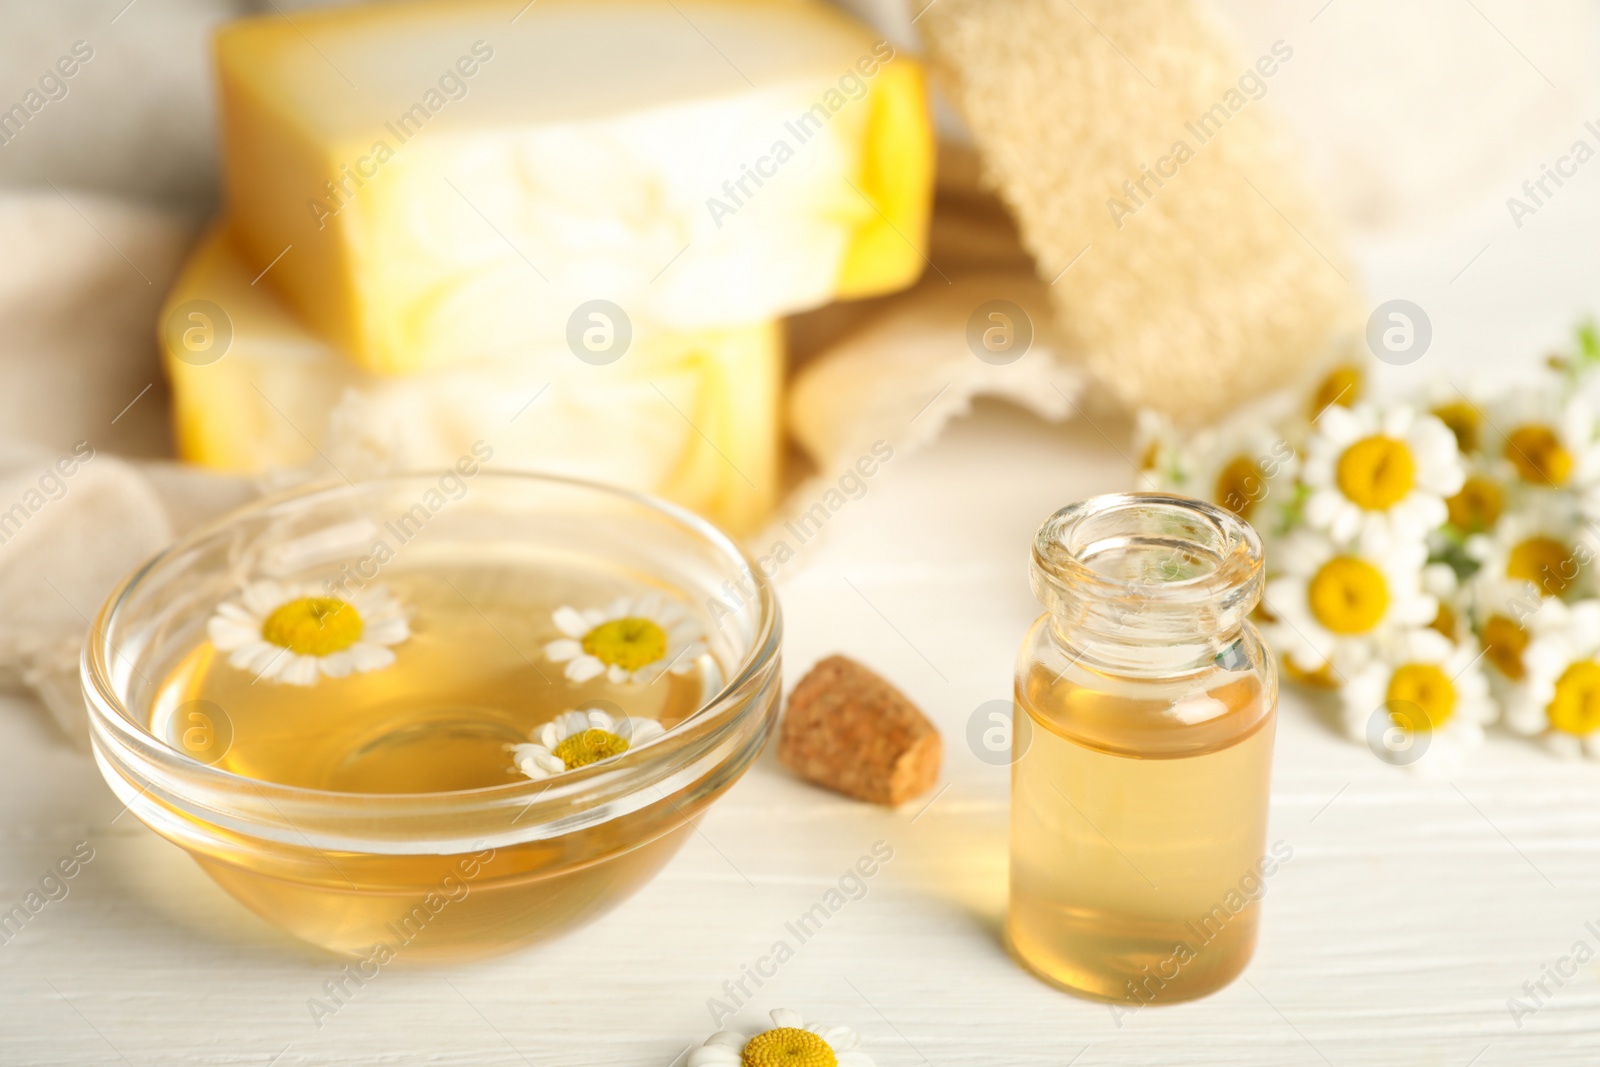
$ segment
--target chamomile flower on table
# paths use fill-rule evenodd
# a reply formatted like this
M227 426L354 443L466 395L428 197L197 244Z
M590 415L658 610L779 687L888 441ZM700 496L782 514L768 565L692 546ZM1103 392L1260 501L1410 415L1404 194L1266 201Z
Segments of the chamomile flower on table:
M1457 644L1430 628L1399 632L1378 643L1378 654L1365 666L1350 676L1341 692L1341 716L1346 733L1354 740L1364 742L1391 762L1409 764L1427 773L1458 767L1465 753L1483 744L1484 726L1495 720L1497 710L1473 646ZM1392 756L1378 750L1395 731L1402 731L1414 748L1408 751L1388 749Z
M705 652L704 633L686 607L657 594L619 598L604 608L579 609L564 605L553 612L553 622L563 636L545 645L545 654L551 661L565 664L564 675L569 681L580 683L603 675L614 684L654 682L663 672L686 673L696 668L696 659Z
M1595 536L1567 502L1529 502L1520 511L1503 517L1490 533L1469 537L1464 544L1465 554L1479 565L1472 579L1478 600L1496 612L1513 603L1554 596L1572 601L1594 584L1592 572L1596 551Z
M1376 644L1398 630L1429 626L1438 613L1438 599L1422 590L1422 577L1428 551L1422 543L1399 543L1379 552L1364 546L1341 547L1319 531L1301 528L1279 541L1274 565L1279 575L1267 584L1263 602L1275 621L1268 623L1269 640L1295 671L1313 676L1327 670L1340 678L1361 667L1376 654Z
M1151 461L1140 482L1144 488L1170 491L1208 500L1260 526L1270 501L1287 504L1292 497L1290 486L1299 467L1299 458L1288 440L1273 430L1271 423L1250 411L1214 428L1203 430L1180 442L1165 418L1143 416L1138 437L1143 444L1141 454Z
M1334 407L1353 408L1363 399L1366 387L1366 371L1356 362L1340 362L1333 366L1319 378L1309 392L1305 407L1304 418L1315 423L1323 413Z
M397 658L391 647L409 638L409 627L402 606L381 587L370 587L345 598L331 596L315 585L260 581L246 584L238 600L222 603L208 622L208 636L213 646L227 655L230 666L252 672L261 680L304 686L315 684L321 677L337 678L390 666Z
M1543 613L1529 621L1529 641L1521 658L1525 668L1522 678L1506 690L1504 701L1507 726L1521 734L1541 737L1550 749L1563 756L1600 758L1600 601L1587 600L1563 609Z
M1466 476L1453 432L1438 418L1399 404L1382 410L1367 403L1348 409L1333 404L1318 417L1309 440L1301 478L1309 493L1304 512L1308 525L1328 532L1337 542L1364 539L1375 547L1407 541L1421 541L1448 518L1445 500L1460 491Z
M858 1035L848 1027L817 1024L806 1025L800 1013L787 1009L771 1011L772 1027L753 1035L727 1030L720 1031L691 1053L686 1067L874 1067L873 1060L860 1050Z
M646 718L626 716L616 717L602 709L593 707L566 712L536 729L531 742L512 746L512 758L517 769L528 778L538 780L612 758L661 736L666 732L659 722Z
M1573 395L1551 382L1516 390L1491 408L1491 438L1485 449L1503 480L1537 490L1593 486L1600 477L1600 443L1596 443L1596 415L1594 405L1583 395Z

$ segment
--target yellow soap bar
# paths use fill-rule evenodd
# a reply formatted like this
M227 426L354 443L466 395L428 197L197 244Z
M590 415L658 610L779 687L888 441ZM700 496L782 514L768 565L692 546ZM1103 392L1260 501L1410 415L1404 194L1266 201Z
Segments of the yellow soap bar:
M307 323L366 368L390 374L515 353L565 335L580 304L600 297L616 303L634 323L687 331L769 319L838 299L883 293L911 284L924 268L934 153L923 69L854 19L816 0L422 0L260 16L228 25L217 35L225 193L247 269L278 289Z
M749 532L765 519L775 500L778 472L778 403L783 367L781 328L774 320L688 334L636 331L619 357L603 364L577 355L562 343L510 359L482 360L399 378L365 371L307 329L271 290L253 282L225 228L219 225L201 242L169 296L160 321L165 363L172 386L176 436L181 457L209 467L248 475L287 472L354 478L377 471L440 468L489 448L491 469L526 469L582 477L656 494L686 506L737 535Z

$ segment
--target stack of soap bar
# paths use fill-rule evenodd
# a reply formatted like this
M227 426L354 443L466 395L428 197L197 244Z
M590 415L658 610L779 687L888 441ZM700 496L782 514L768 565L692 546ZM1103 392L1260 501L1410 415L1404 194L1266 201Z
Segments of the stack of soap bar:
M698 332L639 334L623 358L605 366L578 361L562 342L509 359L485 359L406 376L375 375L314 334L241 263L226 228L218 226L203 240L170 296L163 318L167 373L172 383L179 449L186 459L241 474L298 468L332 478L384 470L445 467L491 448L493 469L531 469L598 480L665 496L740 534L752 530L772 507L777 479L778 439L775 416L783 367L780 324L770 321Z
M429 0L260 17L232 24L218 35L226 199L245 265L267 275L305 322L364 367L393 374L522 352L561 335L575 307L595 297L614 301L633 321L680 331L716 329L903 287L921 273L931 186L932 150L922 68L855 21L816 0Z

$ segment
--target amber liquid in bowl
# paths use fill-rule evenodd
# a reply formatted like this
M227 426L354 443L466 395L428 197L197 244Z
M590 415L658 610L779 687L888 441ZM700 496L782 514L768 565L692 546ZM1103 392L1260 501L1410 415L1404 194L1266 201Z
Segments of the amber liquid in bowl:
M696 712L724 684L724 669L708 653L649 684L572 683L544 653L545 644L560 637L551 617L557 607L603 607L618 596L657 592L638 577L567 560L483 561L444 558L391 569L379 581L406 610L411 630L389 667L295 687L234 667L205 639L181 656L158 686L148 726L156 737L227 772L259 781L344 794L419 794L484 789L527 781L514 766L509 746L529 740L533 729L568 710L599 705L614 713L654 718L669 730ZM223 825L206 826L206 838L237 843L192 854L214 879L258 914L308 941L361 958L420 960L454 959L504 951L564 933L601 913L640 887L669 859L700 812L729 782L721 781L656 796L637 810L556 836L506 846L440 854L325 850L291 830L278 841L232 836Z

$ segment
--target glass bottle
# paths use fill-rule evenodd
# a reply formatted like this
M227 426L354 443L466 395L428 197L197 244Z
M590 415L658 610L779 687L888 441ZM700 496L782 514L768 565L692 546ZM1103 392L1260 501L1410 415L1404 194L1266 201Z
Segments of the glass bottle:
M1008 939L1019 960L1050 982L1093 997L1140 1004L1194 999L1224 986L1243 970L1255 949L1261 894L1280 857L1264 854L1277 697L1276 669L1249 617L1262 592L1262 548L1256 533L1235 515L1200 501L1162 494L1112 494L1077 503L1052 514L1035 535L1031 575L1033 589L1047 610L1030 628L1017 662L1011 821L1011 876Z

